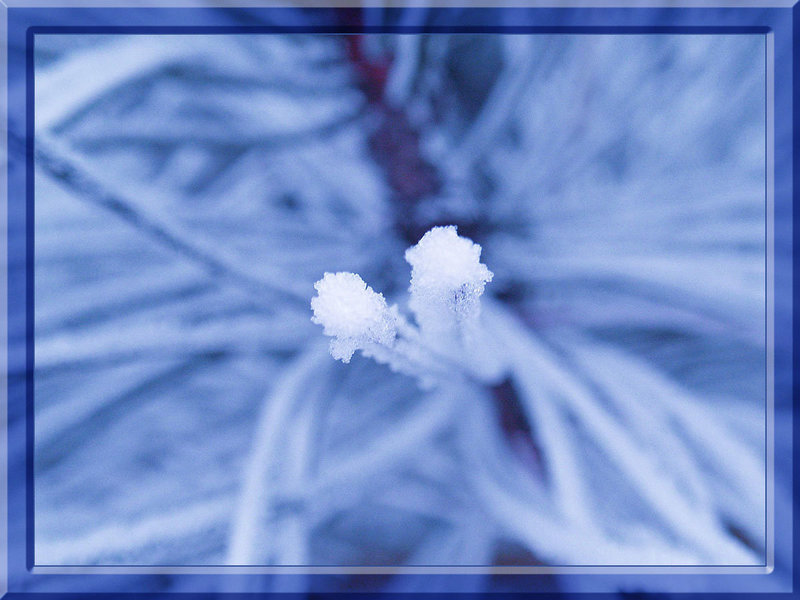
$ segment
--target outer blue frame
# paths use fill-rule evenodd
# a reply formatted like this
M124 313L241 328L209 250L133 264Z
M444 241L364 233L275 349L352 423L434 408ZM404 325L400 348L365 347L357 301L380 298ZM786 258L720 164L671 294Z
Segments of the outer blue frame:
M571 8L433 9L435 25L422 27L397 24L391 27L370 25L371 9L364 11L364 26L338 26L331 9L270 9L225 10L202 8L14 8L8 8L9 170L8 241L9 373L26 373L24 378L9 378L9 472L8 559L9 591L13 594L31 588L72 593L161 592L166 589L194 593L225 588L226 577L248 582L255 591L265 575L61 575L33 573L33 460L33 403L33 260L33 137L32 100L33 78L32 38L34 33L161 33L396 32L409 33L455 31L513 33L773 33L775 44L775 246L797 249L792 234L797 218L792 211L794 158L800 134L792 129L792 117L800 108L800 60L795 42L800 39L800 10L796 8ZM800 296L800 287L793 275L793 261L775 253L775 400L793 398L794 339L800 327L791 320L792 305ZM799 547L798 529L788 511L775 510L776 551L791 540ZM502 591L525 592L552 591L539 575L504 576ZM460 590L472 575L401 575L419 590L435 579ZM716 575L753 594L768 575ZM781 466L786 458L776 454L776 473L794 473L794 497L798 498L798 459ZM309 575L312 591L332 590L333 576ZM588 586L607 575L570 575ZM398 22L399 12L387 9L381 13L383 22ZM379 582L375 576L362 575L364 592ZM694 575L652 575L659 583ZM798 589L796 568L791 575L793 589ZM775 438L788 432L776 426ZM797 412L793 411L793 430L797 430ZM295 575L272 576L290 581ZM792 47L792 56L779 52ZM14 339L25 339L25 344L13 344ZM793 285L792 303L787 294Z

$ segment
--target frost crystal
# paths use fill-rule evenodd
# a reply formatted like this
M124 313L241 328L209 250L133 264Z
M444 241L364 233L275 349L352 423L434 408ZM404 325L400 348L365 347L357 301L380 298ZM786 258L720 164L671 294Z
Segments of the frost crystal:
M391 313L382 294L374 292L359 275L347 272L325 273L323 278L314 284L317 294L311 301L311 307L314 313L312 322L323 325L325 334L334 338L330 345L331 356L348 364L355 350L363 349L371 344L390 345L394 340L397 333L395 318Z
M470 326L470 322L477 318L480 307L479 300L487 282L491 281L493 274L480 260L481 246L457 234L457 227L451 226L435 227L426 233L418 243L406 251L405 259L412 267L410 307L414 312L421 328L429 337L443 334L454 327Z

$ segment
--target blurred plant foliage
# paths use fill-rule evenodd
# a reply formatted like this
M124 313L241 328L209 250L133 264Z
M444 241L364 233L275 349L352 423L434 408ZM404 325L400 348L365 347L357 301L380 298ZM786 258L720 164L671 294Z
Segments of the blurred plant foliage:
M765 298L764 36L392 35L36 35L36 326L35 419L36 561L41 564L759 564L765 552ZM424 392L413 380L356 356L349 366L332 361L308 305L323 271L355 271L393 302L405 297L409 276L402 252L432 225L451 223L483 247L483 260L494 273L482 326L511 358L507 377L495 386L445 384Z

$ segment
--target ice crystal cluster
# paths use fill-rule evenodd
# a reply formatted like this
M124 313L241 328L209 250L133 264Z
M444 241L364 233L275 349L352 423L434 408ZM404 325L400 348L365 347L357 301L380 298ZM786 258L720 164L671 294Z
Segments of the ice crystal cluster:
M420 327L427 332L430 340L447 340L459 326L468 334L478 318L480 307L480 299L486 284L491 281L493 274L480 261L481 247L466 238L458 236L454 226L432 228L418 243L405 252L405 259L412 267L409 305Z
M389 345L394 341L397 332L395 322L382 295L373 291L357 274L342 272L334 274L328 273L314 285L318 295L310 302L314 312L313 321L324 326L325 334L334 338L331 342L330 350L333 357L348 363L356 350L365 348L372 344Z
M409 307L414 316L416 326L405 321L396 305L390 309L382 295L375 292L356 274L347 272L327 273L315 285L318 294L311 300L312 322L323 325L325 335L331 336L330 353L347 364L357 349L398 371L417 376L424 385L433 383L436 373L447 372L444 361L462 361L462 366L467 372L471 369L468 358L479 332L480 298L493 273L480 261L481 247L467 238L458 236L456 226L438 226L425 233L418 243L406 251L405 258L412 267ZM473 374L486 373L485 365L479 365Z

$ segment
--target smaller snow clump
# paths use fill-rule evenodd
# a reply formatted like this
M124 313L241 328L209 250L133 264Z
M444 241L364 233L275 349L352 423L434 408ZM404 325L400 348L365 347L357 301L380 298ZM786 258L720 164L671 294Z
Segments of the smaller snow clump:
M355 350L363 349L371 344L390 345L398 334L395 320L382 294L376 292L364 282L358 274L346 272L325 273L322 279L316 282L314 286L318 294L310 303L314 314L312 321L323 326L325 335L331 336L330 349L331 355L345 363L349 363Z

